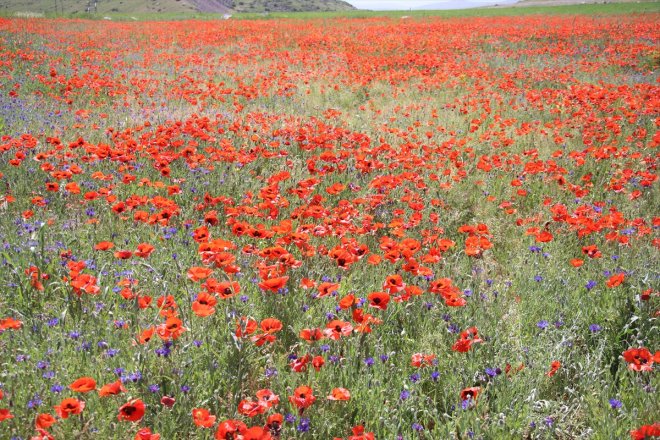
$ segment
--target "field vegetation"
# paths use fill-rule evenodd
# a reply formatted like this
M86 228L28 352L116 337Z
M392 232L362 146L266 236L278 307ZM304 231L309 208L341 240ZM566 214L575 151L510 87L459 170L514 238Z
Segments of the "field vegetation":
M567 7L562 14L509 15L505 8L496 16L384 16L122 22L73 19L0 18L0 439L117 439L645 439L658 434L660 235L658 166L660 139L660 15L652 4L601 6L597 15L577 14L595 6Z

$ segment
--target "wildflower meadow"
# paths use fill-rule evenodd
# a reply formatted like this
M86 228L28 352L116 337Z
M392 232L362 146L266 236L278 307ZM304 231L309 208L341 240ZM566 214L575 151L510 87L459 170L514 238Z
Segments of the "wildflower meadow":
M0 18L0 439L408 439L648 439L659 436L660 198L658 168L660 157L660 12L616 14L538 14L522 16L309 18L152 21Z

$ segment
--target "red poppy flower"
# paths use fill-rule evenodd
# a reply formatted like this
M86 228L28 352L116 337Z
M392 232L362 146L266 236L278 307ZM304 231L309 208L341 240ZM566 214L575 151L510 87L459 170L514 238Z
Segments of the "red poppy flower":
M660 437L660 423L655 423L651 425L644 425L639 428L635 430L630 431L630 435L632 440L649 440L653 438Z
M552 361L550 370L545 374L549 377L550 377L554 376L559 369L560 369L562 365L561 364L559 361L555 360L556 361Z
M207 409L199 408L194 408L192 411L193 422L199 427L208 428L212 427L215 423L216 419L216 416L210 414L210 413Z
M17 330L21 328L22 326L22 321L16 320L11 317L7 317L9 318L0 319L0 331L9 330L7 329Z
M261 405L257 402L250 400L241 400L238 405L238 410L239 414L246 416L251 418L264 413L268 407Z
M71 415L75 415L79 414L84 410L85 406L85 402L74 398L65 398L60 404L55 406L54 408L58 416L63 419L67 419Z
M14 418L14 417L13 413L12 415L9 409L0 409L0 422L2 422L2 421Z
M365 432L365 428L361 425L359 425L352 428L352 434L354 434L347 439L350 440L375 440L375 435L371 432Z
M269 408L270 408L279 404L279 396L275 394L269 389L261 389L256 392L256 396L260 404Z
M279 437L283 421L283 414L278 413L268 416L266 424L265 429L268 429L272 436Z
M339 340L343 336L349 336L353 330L353 327L350 323L339 320L334 320L329 322L326 326L326 328L323 332L325 336L331 339L335 340Z
M321 356L315 356L312 360L312 365L317 372L322 368L325 363L325 361L323 357Z
M313 395L313 391L310 387L306 386L298 386L294 391L293 395L289 397L289 401L295 406L299 409L300 413L305 409L309 407L316 401L316 397Z
M602 253L601 253L596 245L591 245L589 246L583 246L582 249L583 254L587 255L590 258L598 258L602 257Z
M168 407L169 408L173 407L176 402L176 400L174 397L165 395L161 398L160 403L164 406Z
M321 329L316 328L314 329L304 329L300 331L299 336L303 339L310 343L320 340L324 338L323 331L322 333Z
M471 398L472 400L476 400L481 391L481 387L471 387L463 389L460 393L460 399L463 401L467 400Z
M386 279L383 285L383 290L390 294L397 293L401 291L405 288L405 283L400 275L389 275Z
M607 287L612 288L618 286L623 283L626 274L620 273L611 276L606 283Z
M654 362L660 362L660 352L656 352L653 356L647 348L642 347L640 348L631 348L627 350L622 354L625 361L629 363L628 368L633 371L652 371L652 366Z
M418 368L429 366L433 365L435 361L437 355L431 354L414 353L411 358L411 365Z
M367 298L369 301L370 308L371 307L377 308L381 310L386 310L388 304L390 300L390 295L384 292L374 292L369 294Z
M239 435L244 434L247 430L247 426L243 422L236 420L225 420L220 423L216 432L214 436L215 440L232 440L240 438Z
M150 428L145 427L138 430L134 439L135 440L160 440L161 438L160 434L154 433L151 432Z
M138 399L133 400L128 402L120 407L118 416L118 420L123 421L137 422L142 419L145 413L146 407L142 400Z
M35 424L36 428L41 429L47 429L54 424L58 422L57 421L51 414L44 413L40 414L36 417Z
M243 433L242 440L271 440L272 438L270 434L269 430L259 426L255 426L248 429Z

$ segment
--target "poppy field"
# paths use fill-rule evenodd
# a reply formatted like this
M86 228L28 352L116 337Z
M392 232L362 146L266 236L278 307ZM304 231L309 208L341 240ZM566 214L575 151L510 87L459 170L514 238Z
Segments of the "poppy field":
M63 19L0 19L0 439L637 439L659 436L660 196L657 165L660 158L660 13L607 16L567 15L453 18L360 18L146 22L118 22Z

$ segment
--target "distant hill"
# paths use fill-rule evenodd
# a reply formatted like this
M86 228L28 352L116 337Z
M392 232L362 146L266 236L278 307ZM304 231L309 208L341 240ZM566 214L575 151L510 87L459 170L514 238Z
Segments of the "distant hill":
M291 12L314 11L338 11L356 9L345 1L339 0L0 0L0 14L9 15L20 13L74 15L87 13L102 14L110 14L114 13L125 14L177 13L212 12L216 13L261 12Z
M509 6L520 0L491 0L490 2L483 0L445 0L445 1L434 3L430 3L419 7L411 8L417 10L436 10L459 9L463 9L497 5L504 5Z

